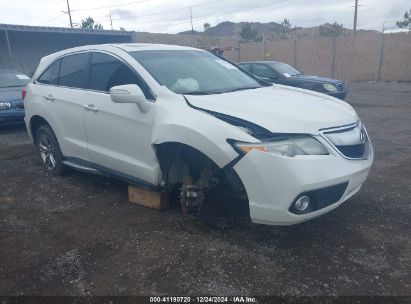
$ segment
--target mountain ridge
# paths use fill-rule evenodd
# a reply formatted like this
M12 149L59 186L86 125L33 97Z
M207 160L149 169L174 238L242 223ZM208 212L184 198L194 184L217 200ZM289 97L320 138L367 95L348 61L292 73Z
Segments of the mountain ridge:
M183 35L203 35L205 34L209 36L220 37L227 37L241 39L240 34L244 25L248 23L251 25L252 29L257 30L259 36L260 36L264 39L272 40L281 39L282 31L286 28L280 24L275 22L262 23L258 22L235 22L225 21L207 29L207 31L195 31L193 32L190 30L177 33ZM319 31L320 26L306 28L300 27L294 27L287 35L293 38L311 37L320 36ZM352 30L347 28L343 28L342 36L350 34ZM358 30L358 32L371 32L378 33L378 31L370 30Z

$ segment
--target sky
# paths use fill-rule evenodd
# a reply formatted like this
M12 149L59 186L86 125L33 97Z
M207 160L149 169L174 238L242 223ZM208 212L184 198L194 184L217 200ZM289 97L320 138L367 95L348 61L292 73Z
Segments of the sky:
M202 31L204 23L209 23L213 26L223 21L242 22L275 22L279 23L285 18L290 19L292 26L305 27L311 27L320 25L324 23L336 21L348 29L353 27L354 0L86 0L69 0L73 23L78 26L83 18L90 16L103 25L105 29L111 29L110 14L111 12L112 26L116 31L122 27L128 30L163 33L176 33L191 29L190 16L190 5L195 30ZM67 14L67 0L0 0L0 23L65 27L69 27L69 18ZM410 0L359 0L358 28L365 29L381 30L384 22L387 30L396 30L395 21L401 19L405 11L411 9Z

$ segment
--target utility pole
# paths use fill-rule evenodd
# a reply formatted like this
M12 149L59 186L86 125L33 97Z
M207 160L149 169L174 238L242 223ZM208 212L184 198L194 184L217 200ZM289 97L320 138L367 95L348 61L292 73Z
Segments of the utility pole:
M109 13L111 28L111 30L113 30L113 26L112 19L111 11L110 9Z
M73 28L73 25L71 16L71 12L69 4L69 0L67 0L67 7L68 11L67 12L69 16L70 23L70 27Z
M376 72L374 81L377 82L380 80L381 72L381 68L383 63L384 49L384 45L385 37L384 33L386 29L385 24L385 20L382 27L381 35L380 46L378 59L377 64Z
M191 33L190 42L190 46L192 46L192 36L194 35L193 20L192 8L190 5L190 12L191 28Z
M194 34L193 21L192 7L190 5L190 12L191 26L192 34Z
M353 33L355 36L357 28L357 24L358 8L358 0L355 0L355 5L354 18L354 22Z

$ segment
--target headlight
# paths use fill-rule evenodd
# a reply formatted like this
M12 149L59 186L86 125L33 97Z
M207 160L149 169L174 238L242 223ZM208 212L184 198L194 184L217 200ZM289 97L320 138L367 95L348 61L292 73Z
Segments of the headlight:
M297 138L289 139L274 142L258 143L254 144L250 143L236 143L235 146L242 151L246 153L254 149L273 154L281 156L293 157L299 155L327 155L329 154L325 147L322 144L312 137L301 137Z
M323 85L324 89L331 92L337 92L338 90L335 85L334 85L330 83L326 83L324 84Z
M9 102L0 102L0 110L4 110L12 108L11 107L11 103Z

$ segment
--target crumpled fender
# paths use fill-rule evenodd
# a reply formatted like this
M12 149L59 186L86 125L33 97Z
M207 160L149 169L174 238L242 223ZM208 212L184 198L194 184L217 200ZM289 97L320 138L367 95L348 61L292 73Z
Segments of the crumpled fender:
M156 114L158 123L154 130L152 144L155 145L170 142L175 142L184 144L192 147L200 151L222 168L239 156L232 146L227 142L227 138L242 141L255 142L254 138L238 128L218 119L212 115L199 110L190 108L184 102L182 105L178 106L182 110L167 111L166 108L159 108Z

